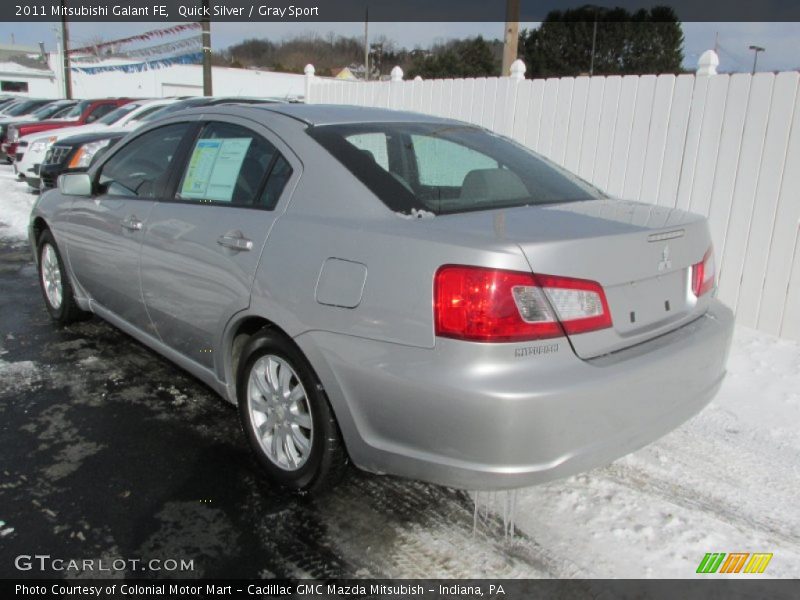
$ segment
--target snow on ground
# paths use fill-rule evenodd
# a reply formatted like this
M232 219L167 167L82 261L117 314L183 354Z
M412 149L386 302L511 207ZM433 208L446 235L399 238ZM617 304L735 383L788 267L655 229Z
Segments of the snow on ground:
M516 527L554 555L568 556L579 568L578 576L591 578L692 577L705 552L766 552L775 554L763 577L800 577L800 438L800 344L739 327L735 333L727 378L715 400L693 420L655 443L607 466L572 478L517 492ZM502 498L497 499L495 512L502 518Z
M37 197L30 189L25 182L18 180L11 165L1 164L0 169L0 221L0 239L27 240L27 228L31 209Z

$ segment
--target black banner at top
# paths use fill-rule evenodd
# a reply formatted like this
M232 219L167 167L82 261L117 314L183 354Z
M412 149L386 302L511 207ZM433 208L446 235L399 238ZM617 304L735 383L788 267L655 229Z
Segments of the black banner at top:
M64 17L74 21L99 22L185 22L208 18L213 21L312 22L362 22L368 12L369 22L502 22L506 20L506 0L110 0L4 0L0 4L0 22L58 21ZM520 22L535 22L543 20L549 12L590 5L608 8L621 7L631 12L651 9L657 6L669 6L675 11L680 21L733 21L800 21L800 2L793 0L583 0L520 0Z

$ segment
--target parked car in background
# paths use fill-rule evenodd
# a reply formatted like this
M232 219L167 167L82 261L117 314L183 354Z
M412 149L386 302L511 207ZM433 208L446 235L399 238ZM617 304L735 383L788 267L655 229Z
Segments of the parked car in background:
M106 153L87 173L62 174L57 189L42 194L33 207L29 233L47 311L63 324L92 311L194 374L238 407L244 433L264 472L278 485L315 492L335 483L349 459L360 468L470 489L502 489L536 484L605 464L660 437L702 409L721 386L733 327L732 312L715 298L715 271L710 231L704 217L679 210L614 199L516 142L466 123L413 113L349 106L239 104L182 111L138 129Z
M71 136L58 140L48 149L38 170L39 189L43 191L56 187L58 177L63 173L87 170L96 159L113 146L128 133L124 131L117 131L113 132L97 132ZM33 180L28 180L29 184L33 185Z
M17 96L4 96L0 98L0 116L9 106L18 101L23 97Z
M39 121L50 117L64 107L52 106L59 101L45 100L26 100L16 102L11 105L5 113L0 114L0 148L2 148L2 143L5 141L8 127L12 123L24 121Z
M126 98L107 98L103 99L82 100L73 106L71 110L57 119L50 119L43 121L26 121L9 125L6 141L1 146L2 150L11 162L15 159L18 144L20 139L31 134L78 125L82 125L96 121L116 108L130 101Z
M0 123L7 124L28 120L35 121L43 120L52 117L57 113L77 103L77 100L49 100L23 114L12 115L13 110L6 114L0 114Z
M89 124L80 125L47 131L42 134L37 133L26 136L20 140L15 158L15 172L22 178L34 189L39 189L39 166L44 159L46 152L57 140L74 135L95 132L126 131L134 129L139 123L141 118L175 102L175 99L144 99L131 101L113 110L100 119Z

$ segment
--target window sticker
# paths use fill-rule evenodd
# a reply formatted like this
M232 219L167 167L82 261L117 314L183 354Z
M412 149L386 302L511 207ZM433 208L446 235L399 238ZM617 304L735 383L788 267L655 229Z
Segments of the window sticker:
M231 201L244 158L253 138L214 138L198 140L193 151L180 193L182 198L227 202Z

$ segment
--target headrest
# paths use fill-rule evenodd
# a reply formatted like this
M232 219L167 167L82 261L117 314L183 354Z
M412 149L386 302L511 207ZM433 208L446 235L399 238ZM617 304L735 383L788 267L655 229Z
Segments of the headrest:
M521 199L529 197L530 193L518 175L507 169L497 168L495 169L476 169L471 171L465 176L460 193L460 199L477 200L484 200L489 199L503 201Z

